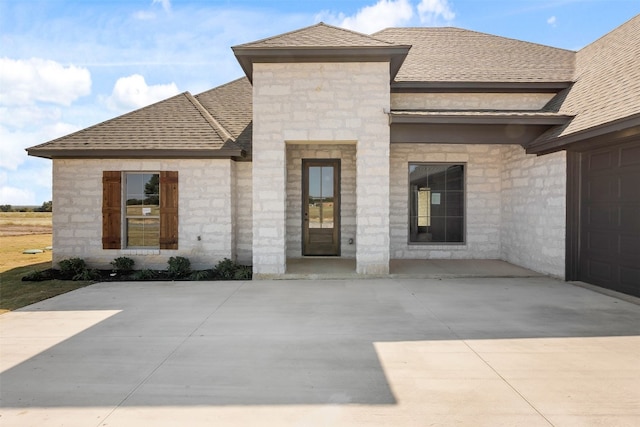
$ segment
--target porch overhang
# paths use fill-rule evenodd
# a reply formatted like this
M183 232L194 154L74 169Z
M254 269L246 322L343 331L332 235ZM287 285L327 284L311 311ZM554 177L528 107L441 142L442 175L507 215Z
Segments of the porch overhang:
M440 111L393 111L388 115L391 128L391 143L443 143L466 144L518 144L525 147L553 127L565 125L573 117L556 113L538 112Z

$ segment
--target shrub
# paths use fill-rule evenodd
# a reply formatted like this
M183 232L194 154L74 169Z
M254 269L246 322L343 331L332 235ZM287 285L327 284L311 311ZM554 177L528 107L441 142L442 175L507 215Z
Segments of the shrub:
M191 272L189 259L182 257L179 256L175 257L171 257L168 261L168 266L167 271L169 278L176 279L184 278L188 276Z
M99 271L94 269L90 270L85 268L85 269L78 273L72 277L72 280L77 281L90 281L100 279L100 275Z
M132 271L135 263L133 259L126 257L117 257L110 263L113 267L115 271L118 271L126 273Z
M44 270L38 271L37 270L31 271L23 276L21 280L24 281L32 281L36 282L48 280L53 280L54 276L49 268L48 270Z
M74 280L83 280L81 279L74 279L74 277L79 275L83 273L87 268L86 264L84 260L80 258L72 258L59 261L60 273L63 278Z
M198 270L200 271L195 271L190 274L189 279L195 281L208 280L212 279L213 275L213 271L211 270Z
M234 280L251 280L252 278L252 270L251 266L238 265L238 267L234 275Z
M252 275L251 267L241 265L227 258L222 259L224 260L219 261L217 265L214 267L213 272L214 277L219 280L246 280L251 279Z
M156 271L147 269L142 269L144 270L139 270L135 272L132 276L133 281L134 280L151 280L157 278L158 274Z

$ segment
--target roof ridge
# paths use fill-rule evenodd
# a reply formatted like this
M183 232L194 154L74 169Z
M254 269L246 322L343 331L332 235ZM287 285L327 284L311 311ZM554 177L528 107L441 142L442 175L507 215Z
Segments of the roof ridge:
M369 38L378 42L387 44L390 46L394 46L395 44L383 39L379 39L370 35L352 30L347 29L331 25L321 21L315 24L283 33L277 35L246 43L234 46L232 48L242 47L264 43L301 32L306 31L313 28L320 27L324 27L333 29L348 33L357 35L363 37Z
M215 131L222 135L228 140L235 142L235 138L218 121L195 97L188 92L184 92L187 98L196 108L207 122L213 127Z
M243 76L236 79L212 88L206 90L195 95L193 95L196 99L200 96L219 89L229 86L247 78L246 76Z

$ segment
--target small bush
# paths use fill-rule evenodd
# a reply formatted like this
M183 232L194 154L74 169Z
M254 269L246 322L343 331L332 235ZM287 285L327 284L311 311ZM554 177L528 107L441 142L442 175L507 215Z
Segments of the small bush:
M50 280L54 279L54 275L52 274L52 270L48 269L49 270L32 271L23 276L21 280L24 281L31 281L38 282L43 281Z
M251 267L241 265L227 258L222 259L224 260L219 261L217 265L214 267L213 272L214 277L219 280L246 280L251 279L252 275L252 271Z
M191 272L189 259L182 257L178 256L176 257L171 257L168 261L168 266L167 271L169 278L176 279L186 278Z
M117 257L110 263L113 267L115 271L126 273L131 272L133 269L135 262L133 259L126 257Z
M73 278L83 273L87 268L86 264L84 260L80 258L71 258L69 259L61 260L59 263L60 271L60 275L64 278L74 280L77 280Z
M235 272L234 276L234 280L251 280L252 278L252 267L250 266L238 265L238 267Z
M94 269L90 270L89 269L85 269L83 270L72 277L72 280L77 281L88 281L97 280L101 278L99 271Z
M150 280L154 279L158 277L158 273L154 270L144 269L145 270L141 270L135 271L131 278L134 280Z
M198 270L200 271L195 271L190 274L189 279L189 280L196 281L209 280L213 278L213 271L211 270Z

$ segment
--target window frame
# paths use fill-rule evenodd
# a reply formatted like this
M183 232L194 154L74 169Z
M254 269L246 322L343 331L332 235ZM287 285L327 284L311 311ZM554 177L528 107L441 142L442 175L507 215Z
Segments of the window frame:
M175 170L160 170L159 175L159 212L160 218L159 247L154 248L148 247L136 249L135 247L125 248L126 238L124 222L126 216L123 212L126 208L125 174L134 172L147 173L155 173L157 172L144 171L102 170L102 250L123 250L142 251L179 250L179 172Z
M467 246L467 184L468 166L466 162L441 162L419 161L408 161L407 166L407 225L406 229L407 233L407 244L419 246ZM411 231L412 221L412 216L417 216L412 214L412 204L413 197L412 193L411 172L412 166L462 166L462 190L453 190L462 192L462 241L412 241L412 235ZM429 204L429 218L430 224L433 217L431 214L431 204ZM430 199L435 191L429 188L428 193ZM445 198L446 190L441 197ZM445 214L445 219L449 216ZM416 210L419 208L416 205Z
M122 212L122 232L121 230L122 240L121 245L122 249L139 250L160 250L160 230L162 198L161 183L160 177L161 173L158 171L122 171L122 188L121 195L122 199L121 206L123 207ZM158 175L158 191L157 195L158 199L158 213L155 215L129 215L127 211L128 190L128 177L134 175ZM158 227L157 244L150 246L134 246L128 244L129 238L129 226L128 219L157 219Z

